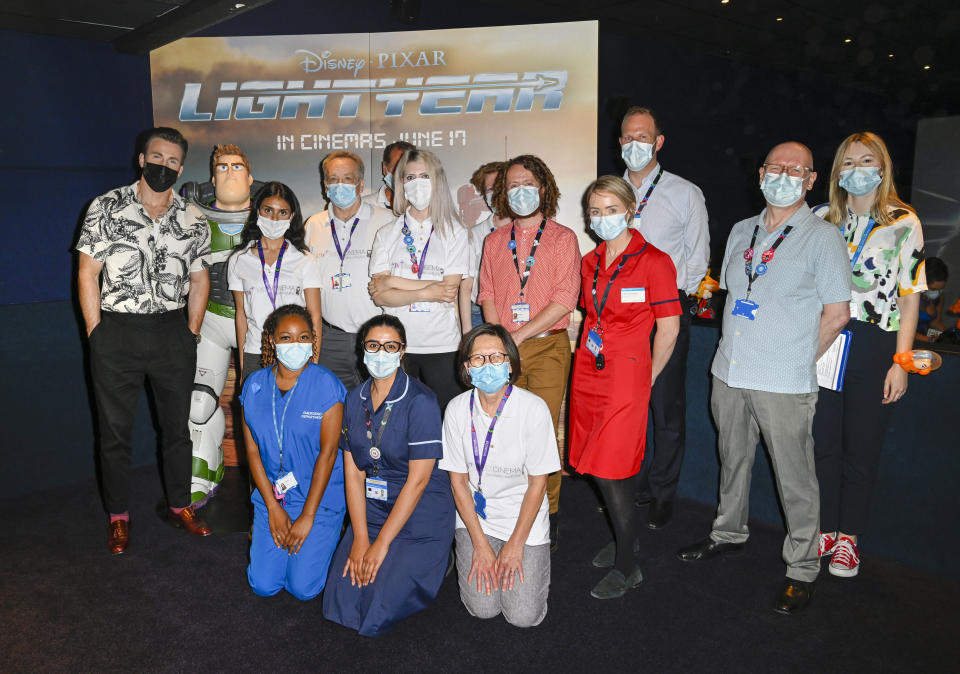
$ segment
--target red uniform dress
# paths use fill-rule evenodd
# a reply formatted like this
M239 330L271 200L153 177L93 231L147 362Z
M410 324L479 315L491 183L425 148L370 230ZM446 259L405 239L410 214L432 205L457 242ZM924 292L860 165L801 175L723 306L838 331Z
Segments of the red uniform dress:
M605 241L583 257L581 268L582 303L586 313L581 340L576 351L570 395L569 462L578 472L608 479L623 479L634 475L639 471L644 453L652 371L650 337L656 318L680 315L681 309L677 294L675 268L669 256L645 240L639 232L631 229L632 238L623 255L604 269ZM601 316L604 368L597 370L594 356L586 347L588 331L597 327L597 313L592 294L595 270L600 267L596 288L596 301L601 304L605 288L622 260L624 264L611 287Z

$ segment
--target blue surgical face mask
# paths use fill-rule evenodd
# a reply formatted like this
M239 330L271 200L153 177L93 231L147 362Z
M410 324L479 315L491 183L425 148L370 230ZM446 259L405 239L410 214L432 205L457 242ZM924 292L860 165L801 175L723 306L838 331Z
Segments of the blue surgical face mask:
M484 393L491 394L496 392L502 388L508 383L510 375L510 365L508 361L503 363L497 364L487 363L479 367L469 367L468 370L471 376L471 380L474 386Z
M289 370L293 371L297 371L301 369L313 355L313 344L308 342L295 342L293 343L284 343L276 344L277 359Z
M770 173L765 173L761 182L760 188L767 202L773 206L786 207L796 203L804 195L804 178L790 176L785 172L778 175Z
M381 349L374 353L364 351L364 363L371 376L376 379L383 379L392 375L399 368L402 352L389 353Z
M327 186L327 194L331 202L338 208L347 208L355 203L357 196L357 186L353 184L343 183L335 183Z
M863 196L869 193L873 190L881 183L880 168L875 166L869 167L857 167L841 171L839 175L839 186L854 196Z
M383 180L388 189L393 189L393 176L391 172L389 172L383 175Z
M533 213L538 209L540 202L539 187L521 185L510 189L507 194L510 207L513 212L520 217L524 217Z
M653 156L653 144L636 141L632 141L621 146L621 155L629 170L634 171L640 171L648 165Z
M928 290L923 292L925 298L929 301L934 301L938 300L941 294L942 290Z
M599 237L605 241L609 241L614 239L624 232L628 225L626 218L626 214L610 214L601 216L591 216L590 227Z

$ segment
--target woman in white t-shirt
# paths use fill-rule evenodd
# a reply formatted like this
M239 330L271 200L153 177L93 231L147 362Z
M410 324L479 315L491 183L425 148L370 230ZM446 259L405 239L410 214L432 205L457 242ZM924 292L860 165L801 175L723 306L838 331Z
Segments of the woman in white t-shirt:
M260 367L260 356L263 346L262 325L277 306L293 304L306 307L315 326L321 325L321 278L316 260L309 255L305 240L305 231L299 203L293 191L283 183L269 181L254 197L241 240L228 262L228 286L235 296L236 313L235 317L238 349L242 355L241 372L242 378ZM316 349L318 353L320 330L316 330Z
M395 190L393 207L398 220L379 229L374 241L369 269L372 279L368 287L374 303L401 320L407 332L408 342L402 364L405 371L423 382L437 395L441 410L461 391L456 378L456 354L461 335L457 309L457 292L462 276L468 272L468 234L458 219L443 168L435 155L422 149L404 152L394 171Z
M489 619L502 613L510 624L521 627L537 626L546 616L550 574L550 546L547 492L547 476L561 468L550 410L541 398L512 384L520 374L519 351L508 333L501 325L483 324L466 334L457 358L463 383L471 383L475 388L452 399L443 422L443 456L438 467L448 471L458 513L455 536L456 556L461 600L472 616Z

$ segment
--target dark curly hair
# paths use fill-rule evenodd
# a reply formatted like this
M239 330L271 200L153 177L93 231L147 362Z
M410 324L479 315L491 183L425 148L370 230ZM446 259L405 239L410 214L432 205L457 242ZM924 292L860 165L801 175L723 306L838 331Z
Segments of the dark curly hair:
M507 174L512 166L518 165L524 167L532 173L540 186L544 188L544 193L541 199L539 210L545 217L551 218L556 215L560 193L553 174L541 159L532 155L520 155L505 162L494 183L493 208L496 213L516 218L520 217L510 209L507 193Z
M288 304L277 308L268 316L263 325L261 340L261 367L268 367L274 364L277 360L275 344L272 338L280 321L289 316L298 316L304 319L311 333L313 344L313 358L317 357L317 346L312 318L306 308L296 304Z
M279 197L288 203L293 211L290 226L284 236L295 248L304 253L308 250L305 241L305 229L299 201L291 189L283 183L272 181L264 184L252 199L250 211L242 232L241 240L235 250L242 251L247 249L252 241L260 240L262 233L257 223L260 207L265 200L271 197Z

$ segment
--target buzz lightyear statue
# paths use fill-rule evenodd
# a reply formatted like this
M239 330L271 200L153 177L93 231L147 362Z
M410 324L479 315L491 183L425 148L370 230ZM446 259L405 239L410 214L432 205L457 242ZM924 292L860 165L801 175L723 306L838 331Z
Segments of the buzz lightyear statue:
M226 381L232 349L236 349L235 304L227 282L227 261L233 249L240 241L240 236L249 213L251 188L258 189L250 173L250 162L237 145L216 145L211 161L211 180L207 183L186 183L181 190L183 196L194 203L206 216L211 231L210 294L197 346L197 364L188 425L192 442L191 502L201 508L213 495L223 477L223 441L225 430L225 416L218 403Z

